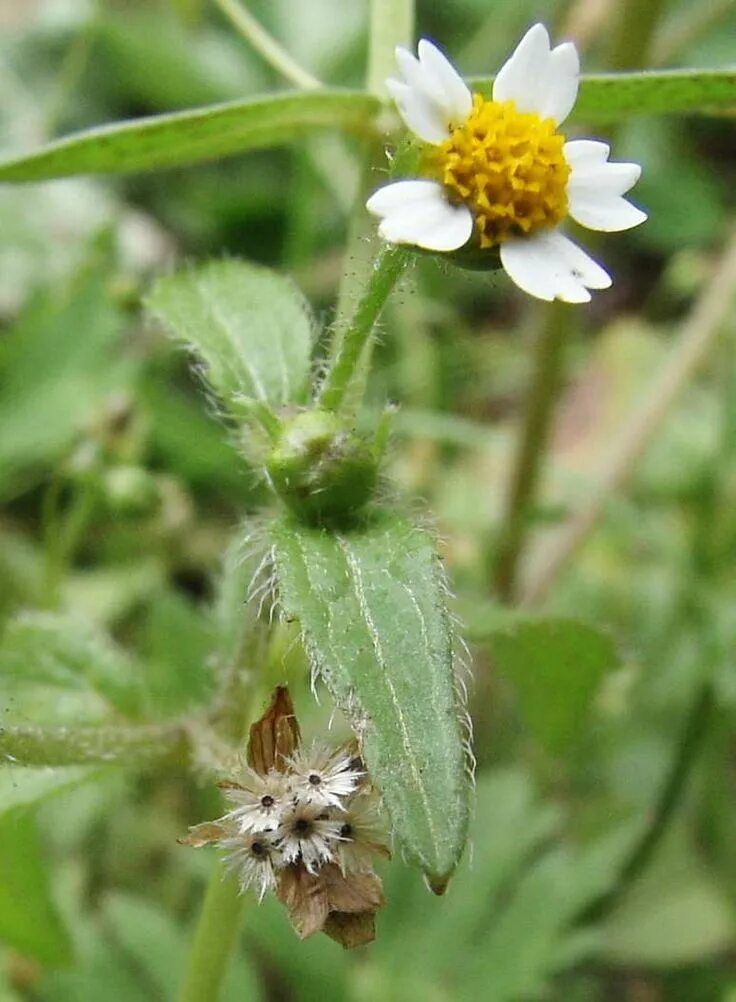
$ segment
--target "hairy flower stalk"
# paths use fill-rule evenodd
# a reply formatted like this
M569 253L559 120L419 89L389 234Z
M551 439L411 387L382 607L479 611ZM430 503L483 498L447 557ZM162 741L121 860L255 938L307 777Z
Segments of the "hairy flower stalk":
M352 746L335 750L316 742L306 750L299 747L299 730L287 690L277 688L268 711L251 729L247 765L243 762L236 774L219 783L232 808L218 819L193 826L182 842L195 847L212 844L223 850L225 866L237 878L241 890L254 889L260 901L271 891L286 904L294 928L302 939L322 930L348 948L374 939L374 913L383 903L381 883L373 869L373 859L390 855L380 818L379 801Z
M641 170L636 163L609 163L609 145L589 139L567 141L558 129L574 107L579 83L579 57L572 42L551 48L547 30L540 23L531 28L495 78L492 101L471 92L447 58L427 39L419 41L417 57L401 47L395 52L401 78L386 81L404 122L425 147L417 179L395 181L378 189L368 200L366 208L380 219L379 233L388 242L449 254L465 249L488 253L489 267L497 259L513 281L527 293L541 299L580 303L590 301L590 290L610 287L609 273L564 234L560 226L569 218L590 229L610 232L628 229L646 220L646 214L622 197L638 180Z

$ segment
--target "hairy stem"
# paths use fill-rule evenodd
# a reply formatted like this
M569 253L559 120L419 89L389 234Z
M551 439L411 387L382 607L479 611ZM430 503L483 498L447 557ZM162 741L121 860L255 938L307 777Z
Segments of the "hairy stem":
M597 922L612 912L638 877L645 871L680 805L690 776L710 724L714 703L712 687L709 680L698 687L692 704L686 716L681 736L677 746L670 770L667 774L649 823L645 828L620 869L616 883L609 891L589 904L575 919L577 926Z
M0 759L23 766L54 766L121 762L125 764L141 764L163 759L186 760L189 744L186 728L180 723L165 725L80 727L15 725L0 727Z
M504 514L498 538L495 558L494 589L501 601L510 602L515 597L520 559L527 537L531 510L535 502L538 484L554 412L554 405L561 379L562 358L569 313L564 304L554 303L547 308L545 318L535 347L533 376L514 461Z
M736 233L734 233L715 268L711 278L682 327L679 338L653 386L649 387L644 398L604 462L588 502L571 517L552 544L539 571L523 590L521 604L527 608L539 607L562 571L594 528L612 496L628 483L642 454L661 427L671 408L711 349L731 312L736 290Z
M342 352L344 339L353 305L365 292L373 274L374 262L380 253L381 244L376 232L374 221L370 219L365 209L366 196L377 186L377 180L382 170L385 179L386 157L383 143L372 136L364 142L362 151L363 167L349 224L344 269L338 292L334 337L331 349L333 363ZM414 28L414 0L371 0L369 46L366 79L366 88L378 97L386 97L385 79L395 70L395 46L412 44Z
M199 917L178 1002L216 1002L226 975L230 958L236 943L242 906L242 899L237 880L234 876L223 871L222 863L217 862L212 870Z
M409 255L405 249L398 247L385 247L380 251L366 288L359 302L351 322L342 335L334 360L323 385L320 396L320 404L328 410L338 410L342 405L358 372L364 352L368 344L376 322L392 289L407 264Z
M234 0L214 0L214 2L241 34L272 68L297 87L304 90L318 89L324 86L322 82L298 64L288 52L263 27L250 13L244 5Z

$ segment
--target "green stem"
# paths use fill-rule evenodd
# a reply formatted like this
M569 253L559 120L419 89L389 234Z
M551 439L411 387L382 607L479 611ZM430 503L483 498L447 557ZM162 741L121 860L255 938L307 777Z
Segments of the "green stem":
M711 722L714 700L712 687L709 681L699 686L686 718L670 771L667 775L649 823L621 867L616 883L609 891L592 902L576 917L575 924L580 926L598 922L612 912L638 877L645 871L680 805L695 762Z
M140 764L169 758L181 761L186 759L189 745L186 728L180 723L165 725L112 726L100 727L81 727L14 725L0 727L0 761L7 761L23 766L53 766L121 762L128 764Z
M662 13L666 10L668 0L619 0L616 11L616 17L610 50L609 65L611 69L620 71L644 68L647 64L652 40Z
M243 900L236 877L223 871L222 864L218 862L212 870L202 906L178 1002L217 1002L224 979L227 973L229 960L236 943Z
M243 5L234 0L214 0L215 3L241 34L264 59L267 63L291 83L300 89L309 90L322 88L324 84L298 64L291 56L260 24Z
M377 185L377 177L386 164L384 144L372 137L364 142L362 151L363 167L349 224L345 260L346 264L339 287L331 353L333 361L340 355L352 305L359 299L372 277L372 269L381 247L374 221L369 218L365 208L366 197ZM414 0L371 0L368 61L365 88L378 97L386 97L385 79L395 71L395 49L397 45L410 45L413 39L414 27Z
M342 335L334 361L323 385L320 395L320 405L329 410L338 410L343 403L359 368L365 350L384 305L397 280L406 266L409 256L405 249L398 247L384 247L380 251L367 286L359 302L351 323Z
M548 442L556 398L561 379L562 360L569 313L564 304L554 303L548 308L535 348L533 377L512 471L510 485L495 555L494 590L502 601L509 602L515 598L520 560L528 532L530 511L534 504L544 456Z

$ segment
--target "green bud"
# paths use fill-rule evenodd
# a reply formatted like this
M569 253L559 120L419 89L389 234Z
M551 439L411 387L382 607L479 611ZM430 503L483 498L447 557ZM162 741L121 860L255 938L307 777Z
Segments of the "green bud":
M377 460L369 443L345 426L339 417L329 411L314 410L303 412L285 422L278 440L267 462L267 470L276 493L291 510L308 522L348 522L370 498L375 488L377 477Z

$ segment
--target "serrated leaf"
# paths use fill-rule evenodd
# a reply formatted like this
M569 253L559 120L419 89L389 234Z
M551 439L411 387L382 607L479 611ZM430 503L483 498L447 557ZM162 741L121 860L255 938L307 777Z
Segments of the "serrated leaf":
M304 398L309 376L312 341L312 330L309 309L301 293L289 279L264 268L243 262L233 260L214 262L158 279L146 303L150 314L164 325L174 338L185 343L203 359L207 367L207 379L214 389L236 413L244 397L276 405L298 401Z
M511 679L518 694L522 715L534 736L554 754L562 753L578 738L585 726L593 698L604 676L620 664L614 645L609 636L584 623L561 619L537 619L518 617L510 624L489 632L487 643L495 664L501 672Z
M315 129L333 128L363 133L381 106L375 97L360 92L323 90L319 92L277 94L217 104L176 113L150 117L98 127L53 142L32 153L0 162L0 182L27 182L83 174L126 173L188 165L265 147L286 145Z
M17 686L42 685L65 689L89 690L101 696L113 707L127 714L135 714L141 706L141 679L136 666L128 656L89 622L74 616L55 613L34 611L20 614L7 624L0 645L0 678Z
M34 818L22 810L5 814L0 821L0 940L41 962L50 965L64 965L71 959L71 943L52 898Z
M579 96L571 117L580 121L593 123L617 121L643 115L698 113L706 114L736 109L736 70L730 68L721 70L662 70L614 74L584 75L581 79ZM491 97L493 81L486 78L470 80L473 89L486 96Z
M271 529L281 601L286 613L300 620L307 646L332 695L362 738L366 764L381 790L397 836L408 857L440 888L458 863L465 841L468 816L468 791L453 668L452 641L441 568L433 539L400 515L382 511L363 528L337 535L305 527L287 516L276 521Z

